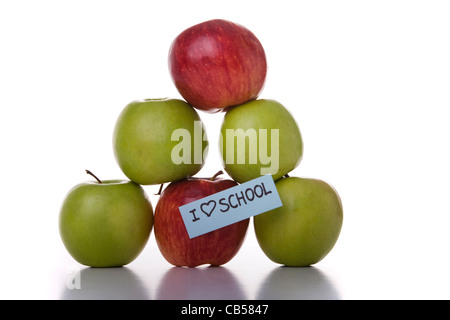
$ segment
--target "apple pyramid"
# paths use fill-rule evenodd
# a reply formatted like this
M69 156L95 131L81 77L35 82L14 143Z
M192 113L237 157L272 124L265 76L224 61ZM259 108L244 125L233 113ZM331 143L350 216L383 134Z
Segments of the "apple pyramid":
M300 164L303 153L303 141L297 123L287 108L275 100L258 98L263 88L267 71L267 64L264 49L254 34L245 27L229 21L217 19L204 22L188 28L176 37L169 50L169 71L175 85L183 99L147 99L133 101L124 108L118 118L113 133L113 150L119 167L131 181L110 181L106 187L101 180L81 186L83 192L75 199L70 191L60 212L60 232L67 249L78 262L89 265L106 267L123 265L132 261L144 247L153 225L158 247L166 260L176 266L196 267L203 264L220 265L227 263L237 254L244 240L250 218L190 239L178 208L183 205L265 175L271 175L283 206L254 216L254 226L257 239L262 251L274 262L290 266L308 266L322 260L333 248L339 236L343 220L343 212L341 200L335 189L322 180L291 177L287 175ZM193 177L203 166L207 155L208 141L198 110L211 113L226 112L220 131L221 155L224 169L233 180L223 178L217 175L209 179ZM164 184L170 183L161 193L153 215L153 209L140 185ZM132 215L123 215L128 222L126 231L116 220L112 204L120 200L123 210L135 211L136 220ZM89 212L85 210L93 201L90 195L100 191L105 199ZM139 239L133 229L142 230ZM212 216L213 208L205 212L208 217ZM114 200L108 190L115 190ZM192 211L194 221L200 218ZM125 244L135 238L128 248ZM140 207L136 206L135 199L140 201ZM94 248L93 243L102 244Z

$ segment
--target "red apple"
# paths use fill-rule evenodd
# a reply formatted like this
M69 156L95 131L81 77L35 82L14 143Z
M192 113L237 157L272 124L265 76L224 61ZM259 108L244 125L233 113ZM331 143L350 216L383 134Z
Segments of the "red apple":
M223 265L232 259L238 252L244 240L249 223L249 219L244 220L210 232L191 239L189 237L180 212L179 207L186 204L237 185L237 183L232 180L214 177L212 178L199 178L191 177L186 179L173 182L161 193L160 198L155 208L154 223L154 231L157 244L164 258L170 263L176 266L194 267L205 264L209 264L215 266Z
M242 26L229 21L217 19L197 24L187 29L175 38L170 48L169 55L169 69L176 87L185 100L194 107L211 113L220 111L227 107L241 104L258 97L263 87L267 70L267 64L264 50L261 44L254 34L246 28Z

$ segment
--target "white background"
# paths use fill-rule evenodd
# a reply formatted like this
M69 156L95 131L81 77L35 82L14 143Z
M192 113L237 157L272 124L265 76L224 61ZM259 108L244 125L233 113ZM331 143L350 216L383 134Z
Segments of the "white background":
M2 178L0 208L1 279L0 299L118 298L222 298L257 299L261 298L410 299L450 299L449 251L450 195L449 107L450 102L450 4L446 1L153 1L18 1L0 1L0 174ZM278 100L290 110L299 124L305 144L303 161L290 175L323 179L338 189L344 205L344 224L340 238L331 253L313 268L281 268L266 258L258 246L251 225L242 249L233 260L221 268L172 268L161 256L152 235L142 255L125 268L101 270L81 267L66 253L58 234L58 214L61 203L71 187L90 178L83 171L89 168L102 179L125 178L114 160L111 138L116 118L126 104L136 99L165 97L180 98L169 76L167 65L168 48L175 36L187 27L214 18L223 18L242 24L254 32L265 48L269 67L265 87L260 97ZM223 115L202 113L211 145L206 165L198 175L210 176L221 168L217 147L218 131ZM81 290L69 290L65 284L81 268ZM147 186L154 207L158 186Z

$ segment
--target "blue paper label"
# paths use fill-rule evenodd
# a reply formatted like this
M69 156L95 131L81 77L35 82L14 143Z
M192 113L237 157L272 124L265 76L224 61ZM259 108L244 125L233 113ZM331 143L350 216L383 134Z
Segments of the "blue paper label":
M191 239L198 236L226 226L265 212L282 206L275 184L271 175L266 175L244 183L192 202L179 207L180 212L189 235Z

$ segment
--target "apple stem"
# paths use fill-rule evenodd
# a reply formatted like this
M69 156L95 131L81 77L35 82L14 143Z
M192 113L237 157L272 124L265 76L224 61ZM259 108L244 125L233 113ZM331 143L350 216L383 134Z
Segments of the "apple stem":
M286 173L284 176L285 178L289 178L290 176Z
M161 195L164 184L161 184L159 190L155 195Z
M87 174L91 175L92 176L96 179L98 183L102 184L102 181L95 176L91 171L87 170L85 170Z
M210 181L214 181L218 176L223 174L223 171L221 170L219 171L214 175L213 176L210 180Z

